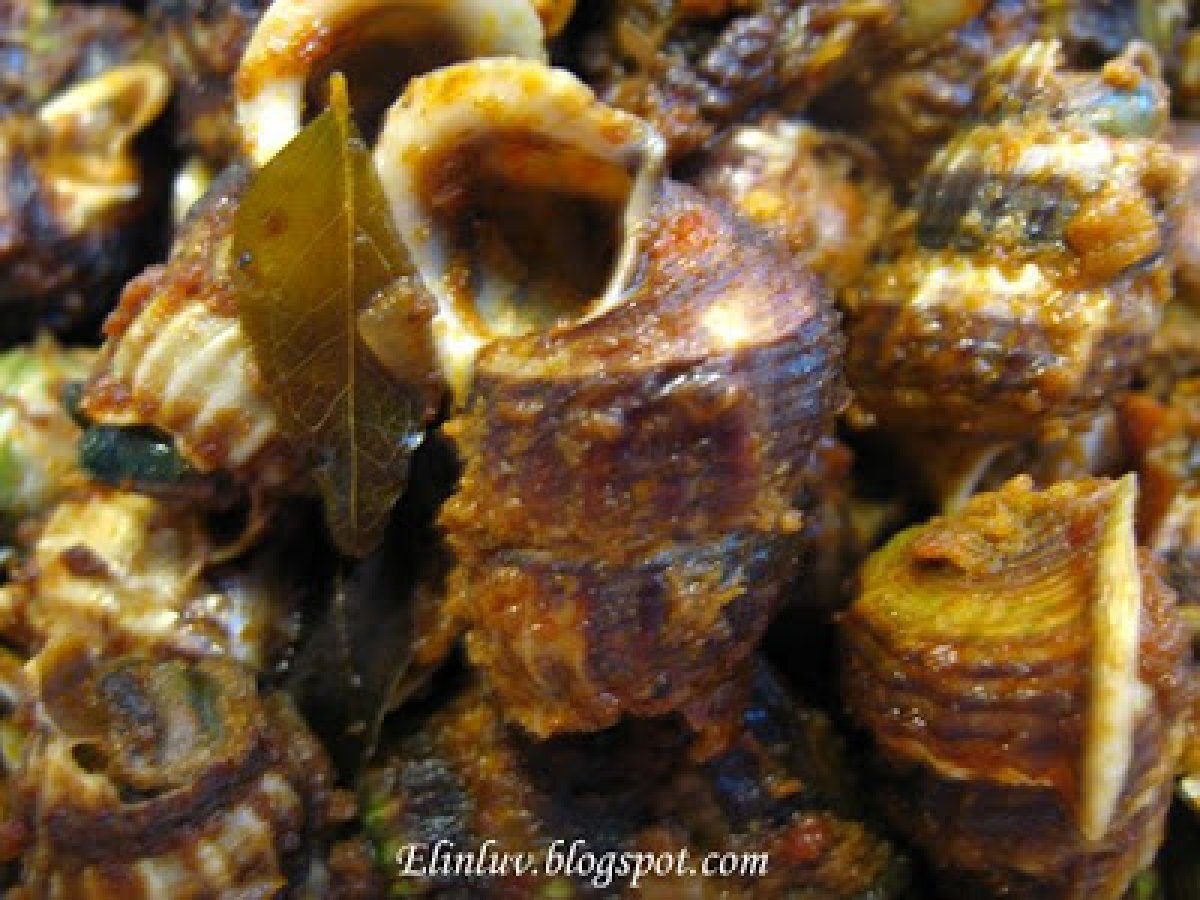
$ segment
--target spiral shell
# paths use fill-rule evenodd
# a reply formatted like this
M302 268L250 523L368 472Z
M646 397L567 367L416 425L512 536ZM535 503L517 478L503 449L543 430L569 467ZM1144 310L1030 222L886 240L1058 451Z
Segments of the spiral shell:
M912 431L958 432L993 438L1028 435L1031 427L1046 429L1092 412L1129 380L1144 357L1171 290L1171 205L1182 181L1178 160L1164 144L1141 134L1156 132L1160 88L1140 49L1110 63L1093 79L1057 77L1055 46L1038 44L996 61L996 90L987 92L997 120L968 128L937 155L924 176L911 210L892 236L892 258L877 265L845 297L849 341L848 374L861 406L886 427ZM1004 106L1018 93L1028 99L1019 115Z
M978 112L987 117L1028 119L1046 116L1054 121L1081 125L1115 138L1134 137L1158 138L1163 136L1169 118L1169 91L1162 80L1161 63L1153 48L1141 42L1133 42L1118 56L1105 63L1097 72L1073 70L1065 67L1061 44L1056 41L1037 41L1013 49L997 58L988 68L977 103Z
M106 325L107 341L81 407L94 422L114 426L149 425L169 435L188 464L199 473L224 472L256 493L272 494L302 484L303 468L282 432L262 384L248 339L241 328L229 257L234 214L248 175L244 169L232 166L213 187L185 223L166 265L152 268L127 286L118 309ZM238 75L238 113L252 161L264 163L300 129L305 89L323 64L334 65L368 51L373 40L432 41L433 56L418 54L417 66L439 62L477 53L505 53L541 57L541 26L532 7L524 0L489 5L486 11L476 2L339 3L284 0L267 9L248 45Z
M497 851L529 852L542 864L551 841L585 841L587 852L688 853L693 862L709 850L770 853L768 871L759 877L701 878L696 874L644 875L635 887L618 871L607 885L592 876L467 878L456 872L431 872L428 878L396 878L395 869L385 874L391 884L430 899L459 896L465 891L473 897L628 897L765 898L800 896L823 900L898 897L904 869L896 853L856 816L849 784L843 779L843 746L824 715L798 705L771 673L760 666L752 700L735 748L703 765L687 760L687 733L671 720L631 721L606 732L533 741L509 728L478 684L467 688L389 747L381 763L366 774L359 789L368 833L380 858L404 860L404 847L448 839L456 850L479 847L486 837Z
M281 896L290 883L298 890L309 869L312 837L320 833L331 773L322 752L301 721L280 697L258 698L251 673L230 661L212 659L196 662L125 657L96 662L81 647L66 645L42 654L34 668L37 722L17 777L17 796L32 836L14 899L75 900Z
M717 741L746 661L794 569L802 515L796 506L809 456L843 400L837 366L840 347L828 299L809 275L789 264L778 246L714 209L689 189L668 185L640 228L639 282L614 309L582 323L560 324L541 334L495 339L478 356L472 403L447 426L467 464L457 493L443 508L440 521L460 563L450 579L471 626L468 655L485 669L511 717L538 735L609 726L623 713L652 715L680 709Z
M955 895L982 890L987 896L1119 899L1135 873L1150 862L1158 846L1184 727L1186 641L1172 594L1134 538L1135 479L1129 475L1120 481L1088 480L1061 483L1038 493L1022 478L969 501L959 513L904 532L867 561L858 598L844 619L846 700L853 715L873 734L886 784L885 801L895 825L928 853Z
M133 141L157 120L167 101L171 84L163 66L127 48L131 57L109 62L105 70L80 76L78 82L63 84L32 108L7 112L0 126L0 324L0 338L29 340L41 326L66 334L92 334L123 283L143 263L154 248L149 178ZM55 34L54 17L43 35L30 25L24 35L16 28L13 41L38 46L70 37L71 28L63 24L64 34ZM95 13L121 19L125 14L114 10ZM86 57L86 43L72 51ZM92 48L98 58L104 58L102 49Z
M299 478L300 466L282 432L260 380L249 343L240 325L228 256L236 198L245 182L244 171L230 170L186 223L165 266L152 267L126 286L119 306L106 325L107 339L81 402L82 410L95 422L114 426L149 425L171 436L183 457L200 473L222 471L257 489L276 489Z
M1089 418L1081 418L1069 431L1005 441L976 440L968 436L919 433L888 436L888 444L904 462L906 475L912 477L918 498L943 513L956 513L973 494L994 490L1018 474L1028 474L1038 486L1095 475L1115 475L1125 470L1127 461L1119 430L1118 415L1106 406Z
M93 487L57 503L20 566L12 583L0 588L0 617L6 637L35 650L68 636L91 636L97 647L116 654L136 651L188 656L226 655L260 671L269 669L288 646L294 624L290 619L296 594L278 574L282 562L270 545L235 566L214 568L216 550L199 513L144 496Z
M976 18L934 40L897 55L880 55L850 77L849 85L834 94L829 105L847 115L853 127L886 162L889 175L906 191L912 189L932 156L954 135L965 118L972 114L981 78L992 59L1007 50L1036 38L1039 30L1037 5L1023 0L991 0Z
M258 19L269 4L269 0L206 0L202 2L177 2L173 0L148 0L145 4L147 22L164 44L166 61L175 84L174 101L177 111L174 123L174 142L190 159L188 166L193 174L219 172L236 159L241 147L240 134L235 120L233 82L238 63ZM182 190L183 184L177 175L177 190Z
M523 59L486 59L449 66L415 80L389 113L375 149L375 162L400 233L423 280L438 302L433 326L440 367L460 404L467 396L474 357L491 339L537 331L564 319L587 320L612 307L626 289L633 268L633 232L643 218L661 173L662 140L640 120L597 102L591 91L570 73Z
M924 47L979 13L983 0L870 0L866 2L781 0L763 3L659 3L631 0L617 4L607 34L596 34L583 63L604 99L649 120L666 138L671 159L682 159L696 152L755 109L765 105L793 112L850 76L873 56L903 55Z
M801 263L821 275L835 291L855 281L864 270L892 215L891 195L878 159L869 147L850 138L797 122L772 116L757 124L735 127L704 156L694 183L706 194L729 201L740 214L778 236Z

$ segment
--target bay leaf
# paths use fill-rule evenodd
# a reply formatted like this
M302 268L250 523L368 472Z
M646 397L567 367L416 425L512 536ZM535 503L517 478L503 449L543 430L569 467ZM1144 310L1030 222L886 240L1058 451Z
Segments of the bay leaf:
M406 486L410 454L420 443L436 408L437 390L432 338L423 309L428 303L412 285L414 268L397 234L367 147L352 122L344 78L335 75L330 84L330 105L254 176L236 212L232 250L240 317L283 430L309 460L323 498L328 526L340 551L355 556L367 555L380 541L393 504ZM377 295L400 278L410 287L397 295L420 307L409 318L414 330L404 340L406 380L396 379L364 343L358 329L359 316Z

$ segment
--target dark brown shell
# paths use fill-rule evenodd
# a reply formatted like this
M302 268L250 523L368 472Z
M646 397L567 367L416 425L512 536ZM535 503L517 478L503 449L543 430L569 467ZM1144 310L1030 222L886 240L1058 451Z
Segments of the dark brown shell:
M146 13L148 22L162 36L172 75L177 85L176 143L185 151L198 155L214 171L220 171L238 156L241 137L234 118L233 77L254 26L267 4L266 0L148 0Z
M620 875L608 886L591 885L589 877L486 878L441 877L390 879L427 897L534 898L553 890L558 897L753 898L796 896L824 900L894 896L903 882L901 859L857 816L847 783L842 780L842 747L826 716L801 706L759 662L748 714L732 749L701 765L687 759L688 732L671 719L629 721L603 732L537 741L508 726L491 697L477 686L468 687L390 746L383 762L367 774L360 789L368 833L380 858L391 859L408 844L447 839L458 849L476 848L489 837L498 851L512 849L542 857L551 841L585 840L591 853L687 851L692 861L709 851L770 852L770 867L764 876L702 879L694 875L644 877L634 890Z
M75 338L94 336L104 314L113 306L123 283L162 248L154 227L164 222L165 206L154 199L163 186L164 172L144 151L126 146L104 146L105 134L89 134L77 143L72 135L60 135L45 113L72 90L101 80L118 65L146 62L165 80L148 36L136 15L116 7L50 6L39 1L8 3L0 15L0 111L3 121L0 131L0 338L7 342L30 339L42 328ZM138 102L146 102L148 119L155 119L165 99L165 89L156 84L153 97L122 97L117 129L126 129ZM86 110L79 119L81 131L105 130L106 109L98 108L89 124ZM113 186L114 194L102 200L96 189Z
M900 190L911 190L931 157L960 129L965 118L972 114L980 81L988 64L998 54L1033 38L1038 34L1036 5L1025 0L992 0L978 16L961 27L904 54L878 56L850 75L850 80L820 104L821 111L846 124L869 143L887 163L889 173Z
M583 67L607 101L644 117L665 136L672 159L683 159L763 103L794 111L852 73L854 66L872 53L898 52L922 45L979 12L980 0L930 4L904 4L889 0L867 2L767 0L745 10L720 8L713 18L674 5L635 2L620 3L607 32L594 35L583 56Z
M794 537L803 519L796 505L809 455L843 402L835 315L818 284L754 231L720 214L689 189L669 187L643 226L642 280L623 304L598 318L529 337L496 340L478 358L473 403L449 428L467 464L458 494L446 504L440 520L459 559L458 590L473 632L468 645L517 720L539 734L613 724L622 712L645 715L693 707L724 680L734 678L759 637L794 564ZM543 637L512 639L536 623ZM627 676L658 668L650 684ZM608 665L622 651L627 673Z

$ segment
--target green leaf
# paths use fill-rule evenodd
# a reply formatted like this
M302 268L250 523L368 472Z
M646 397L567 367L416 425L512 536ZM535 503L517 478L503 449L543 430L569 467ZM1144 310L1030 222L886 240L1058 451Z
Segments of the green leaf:
M232 249L241 320L286 435L312 460L313 473L323 497L329 529L342 552L361 557L378 544L394 502L406 487L409 457L421 440L436 403L434 357L424 288L412 289L412 264L397 235L369 153L351 120L344 79L335 75L330 84L331 105L255 175L236 213ZM397 295L414 306L406 348L405 380L399 379L378 361L359 335L358 318L398 278L410 287Z

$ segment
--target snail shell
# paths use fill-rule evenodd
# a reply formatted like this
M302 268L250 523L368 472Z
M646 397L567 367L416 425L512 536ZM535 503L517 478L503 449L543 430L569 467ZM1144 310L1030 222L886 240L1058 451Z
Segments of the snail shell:
M991 0L975 18L940 37L901 54L880 54L852 75L849 85L833 94L828 106L848 111L853 127L886 162L889 174L906 192L912 189L932 156L950 139L972 113L980 81L990 61L1004 51L1035 38L1038 32L1038 5L1021 0Z
M228 251L236 199L245 181L244 171L230 170L192 214L165 265L152 267L129 283L105 328L107 338L80 405L93 422L116 426L149 425L171 436L183 457L199 473L222 471L255 488L277 489L299 478L300 465L281 431L258 375L251 348L238 319Z
M1057 41L1037 41L1010 49L993 61L984 75L976 110L988 118L1034 118L1045 115L1056 121L1080 124L1115 138L1130 137L1162 137L1169 118L1169 91L1162 79L1161 62L1152 47L1140 42L1133 42L1119 55L1105 63L1098 71L1077 71L1065 67L1061 44Z
M856 819L841 743L823 714L799 706L773 674L759 664L753 696L734 749L702 765L687 759L688 732L672 720L635 720L597 734L563 736L538 742L509 727L487 693L471 684L389 747L378 765L364 776L360 789L367 833L379 858L391 859L406 845L447 838L458 848L479 846L485 837L496 841L496 850L544 851L552 840L586 840L588 851L705 852L712 850L769 851L769 872L758 878L645 877L634 890L620 874L599 892L606 897L768 898L798 896L837 900L896 897L902 882L900 859L876 833ZM448 873L423 879L403 878L403 885L429 898L454 897L466 890L473 898L584 897L597 893L587 878L464 878ZM392 885L401 883L392 870L388 874Z
M467 395L474 356L491 339L543 329L561 318L588 319L614 306L627 286L634 260L633 230L643 218L661 172L662 140L640 120L597 102L591 91L570 73L525 59L482 59L445 67L415 80L389 112L375 148L375 162L398 229L425 284L438 302L432 327L442 372L461 404Z
M148 231L152 212L144 168L133 143L162 113L170 92L170 80L163 66L150 60L129 60L64 88L43 101L34 111L8 113L0 127L0 232L0 338L29 339L42 326L67 334L91 334L125 280L142 264L154 242Z
M888 444L903 461L916 484L920 499L943 513L954 513L975 493L994 490L1018 474L1028 474L1038 486L1095 475L1115 475L1125 470L1127 460L1113 408L1105 407L1089 418L1078 421L1069 431L1006 441L974 440L967 436L920 433L889 436Z
M468 654L485 669L511 717L538 735L607 727L623 713L651 715L682 709L716 741L731 708L747 661L794 566L801 515L795 504L809 455L842 402L835 316L821 287L764 235L720 212L690 189L668 184L632 233L633 245L612 255L615 275L601 284L600 303L525 334L528 324L480 343L467 407L447 428L466 463L459 491L444 507L440 520L459 562L450 582L471 627ZM529 78L565 83L566 75L538 75L529 63L484 60L437 73L409 88L417 97L501 68L530 70ZM390 117L377 150L381 172L404 158L389 130L421 106L403 103ZM555 123L537 121L553 107L522 104L533 134L545 134ZM623 126L608 129L610 148L629 146L631 134L621 117L596 116ZM402 231L439 235L437 220L422 227L401 219ZM585 129L573 129L577 147L597 142ZM433 288L440 304L462 300ZM626 177L623 185L637 197L639 180ZM509 113L481 107L505 123ZM625 284L623 271L637 272L635 284ZM637 199L624 206L627 223ZM575 90L582 105L591 95Z
M707 152L693 183L706 194L729 201L740 214L778 236L804 265L821 275L835 291L855 281L863 272L893 213L890 192L879 160L871 148L853 139L798 122L770 116L757 124L734 127Z
M165 58L175 85L174 102L177 112L174 123L175 144L190 157L186 167L194 174L221 171L239 156L241 141L234 114L233 78L246 45L258 19L270 0L210 0L204 3L178 3L173 0L146 0L145 14L150 27L159 35L165 50ZM176 191L182 187L178 174Z
M382 108L379 100L367 102L360 94L368 88L387 105L409 78L459 60L485 56L544 58L543 29L536 10L529 0L402 0L278 0L269 6L251 36L237 74L237 114L246 153L255 165L261 166L300 130L306 89L310 81L320 83L319 72L359 65L365 77L355 79L353 67L348 74L351 90L358 90L353 106L361 114ZM387 60L388 77L380 77L380 61Z
M403 76L397 69L421 69L421 64L396 67L396 59L423 57L430 68L438 57L451 62L455 50L537 55L539 41L524 3L460 4L422 2L397 4L335 2L326 4L275 4L269 40L258 39L254 51L268 82L285 74L295 78L299 57L308 54L308 80L318 82L320 72L347 66L354 73L373 65L369 60L354 61L355 54L373 54L376 65L387 55L387 67L377 65L368 73L372 95L393 97ZM242 141L235 113L234 76L259 19L270 4L267 0L223 0L200 7L163 0L149 0L147 15L154 28L163 35L178 96L177 141L194 154L189 166L195 171L220 171L240 154ZM574 10L576 0L537 0L531 3L548 38L562 31ZM506 18L490 36L485 32L488 11ZM282 88L279 93L303 99L304 89ZM302 40L305 53L296 53L295 40ZM359 31L365 23L368 35ZM438 48L430 54L428 44Z
M199 513L141 495L93 487L57 503L17 571L13 582L0 588L0 617L6 636L36 651L66 635L91 635L97 646L118 653L137 651L186 656L228 655L258 671L269 670L293 637L290 605L295 598L277 572L282 566L270 547L222 570L211 568L217 554Z
M212 659L195 662L125 657L96 662L80 646L67 644L41 655L33 667L37 721L16 780L17 798L33 839L22 861L21 885L10 895L21 900L77 900L275 896L304 883L314 836L320 833L331 775L325 756L300 719L279 696L259 698L250 672L231 661Z
M937 155L924 176L910 214L897 224L891 258L876 265L845 297L849 338L848 373L860 405L885 426L898 430L955 431L993 438L1016 437L1090 413L1130 379L1146 353L1171 290L1170 209L1182 176L1177 158L1164 144L1139 134L1156 128L1157 107L1144 105L1158 94L1138 48L1105 67L1093 89L1063 88L1055 76L1055 45L1035 45L997 60L997 110L1003 113L1004 84L1033 98L1028 112L969 127Z
M583 63L604 99L645 118L667 139L670 159L679 160L701 150L722 131L762 105L794 112L842 80L874 53L903 52L924 46L978 13L983 0L956 0L935 3L891 0L753 3L651 3L635 1L618 4L607 34L596 34Z
M1121 898L1133 875L1150 862L1159 844L1182 735L1187 645L1173 596L1134 537L1135 479L1130 475L1117 482L1093 480L1064 482L1037 493L1026 479L1015 479L997 492L975 496L957 513L905 531L867 561L859 595L843 621L846 702L875 740L885 783L885 803L896 826L927 852L957 896L979 889L989 896L1053 898Z

